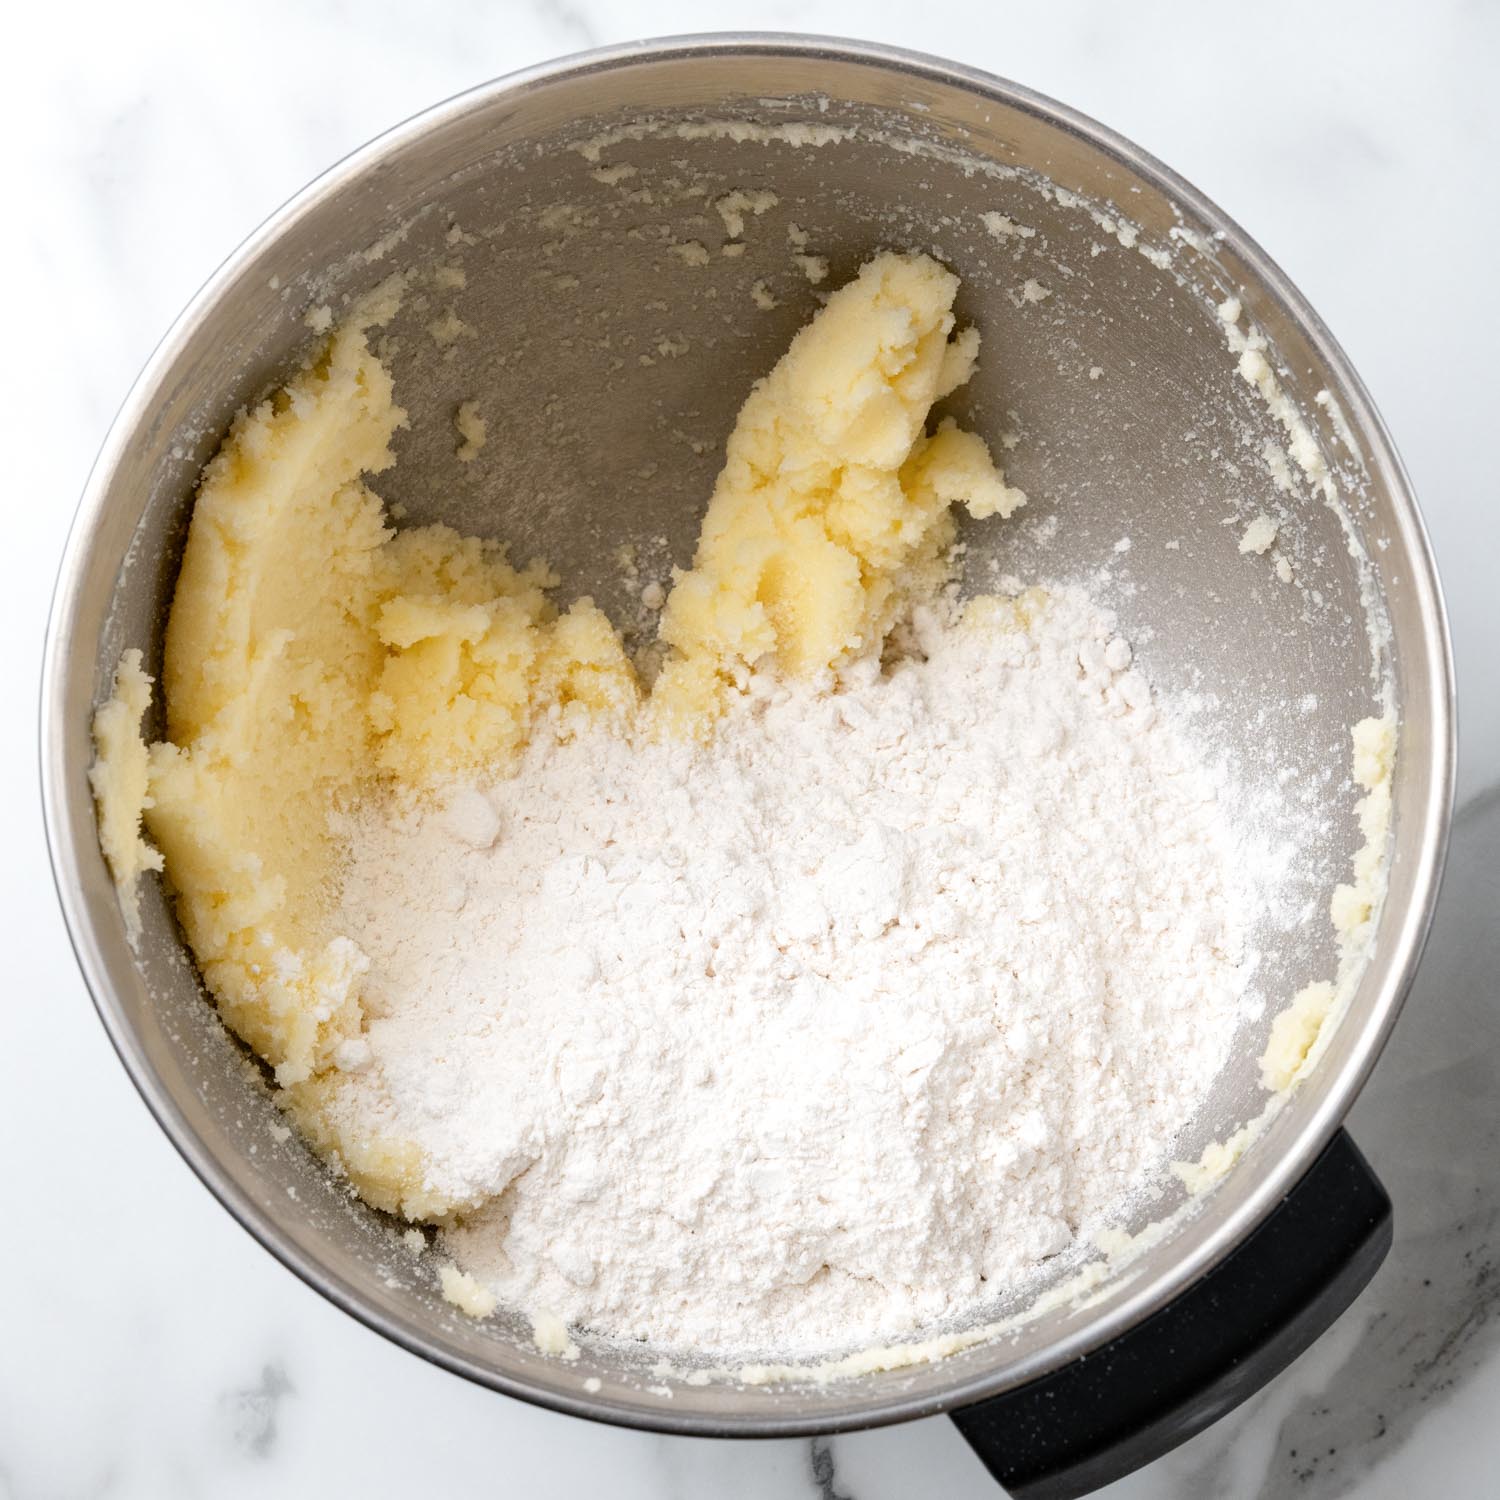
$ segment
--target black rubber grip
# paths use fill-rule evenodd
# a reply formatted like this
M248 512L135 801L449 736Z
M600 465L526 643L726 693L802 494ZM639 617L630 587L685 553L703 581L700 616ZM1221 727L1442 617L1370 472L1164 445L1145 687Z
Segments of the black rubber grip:
M1391 1246L1392 1215L1389 1197L1347 1134L1341 1129L1297 1186L1227 1258L1170 1304L1097 1351L1024 1387L952 1413L952 1418L987 1468L1016 1500L1074 1500L1141 1467L1199 1432L1257 1391L1314 1342L1352 1302L1369 1280Z

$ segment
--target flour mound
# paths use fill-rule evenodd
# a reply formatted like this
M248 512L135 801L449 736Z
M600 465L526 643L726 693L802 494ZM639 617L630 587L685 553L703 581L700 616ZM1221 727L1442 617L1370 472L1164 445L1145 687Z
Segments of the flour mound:
M1203 760L1154 698L1107 614L1076 589L972 605L963 621L920 610L898 662L860 661L835 684L756 676L707 744L629 738L601 729L535 736L514 776L446 785L438 799L370 802L337 822L348 851L339 924L369 958L364 1043L351 1051L334 1104L343 1133L414 1142L434 1192L474 1207L444 1235L456 1262L505 1301L597 1332L701 1349L812 1352L898 1336L1016 1288L1080 1236L1107 1225L1169 1152L1227 1056L1242 990L1248 899L1232 886L1231 835Z

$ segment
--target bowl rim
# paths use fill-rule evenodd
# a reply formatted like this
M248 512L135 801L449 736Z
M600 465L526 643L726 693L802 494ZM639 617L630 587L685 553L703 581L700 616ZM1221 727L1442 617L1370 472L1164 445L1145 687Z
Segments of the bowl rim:
M1239 1244L1305 1173L1341 1122L1380 1055L1401 1008L1430 929L1448 844L1456 776L1455 682L1449 625L1431 546L1408 473L1364 384L1326 325L1271 257L1212 201L1154 156L1089 116L1036 91L980 69L900 47L837 37L776 32L721 32L624 42L551 59L476 85L405 119L341 158L273 212L211 274L163 336L124 399L86 481L60 563L44 643L40 692L40 774L44 824L53 876L71 944L100 1019L134 1086L179 1154L230 1215L299 1279L375 1332L444 1369L511 1396L554 1410L646 1430L703 1436L782 1437L869 1428L959 1408L1028 1382L1097 1348L1182 1292ZM558 80L642 64L728 56L821 60L865 66L969 92L1072 133L1155 185L1221 235L1340 381L1351 421L1383 468L1413 561L1431 710L1425 822L1412 834L1413 887L1405 908L1382 912L1382 927L1396 923L1395 943L1353 1047L1337 1071L1319 1070L1314 1109L1220 1225L1155 1275L1140 1277L1096 1318L1050 1342L1027 1361L960 1374L935 1394L913 1396L848 1382L859 1398L815 1415L779 1408L742 1416L653 1409L552 1388L471 1360L369 1304L358 1290L285 1236L218 1160L171 1097L116 1001L79 863L98 833L70 807L67 708L64 691L85 564L110 499L116 468L193 329L246 266L336 191L423 136L508 97Z

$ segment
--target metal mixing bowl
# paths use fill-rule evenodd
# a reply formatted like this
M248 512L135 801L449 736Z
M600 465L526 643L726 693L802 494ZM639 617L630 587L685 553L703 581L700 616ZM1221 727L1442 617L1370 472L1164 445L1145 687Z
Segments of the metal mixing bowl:
M523 72L443 104L354 153L271 218L203 288L153 356L115 423L89 482L63 563L46 650L42 713L44 801L61 898L84 973L115 1046L162 1127L225 1206L283 1262L347 1311L427 1358L500 1390L573 1413L683 1433L782 1434L865 1426L955 1407L1059 1368L1157 1310L1240 1242L1304 1173L1340 1123L1381 1048L1415 965L1435 898L1453 783L1454 724L1448 640L1433 562L1405 473L1365 390L1316 314L1250 239L1190 186L1114 133L1026 90L951 64L856 44L755 37L694 39L608 50ZM816 306L816 289L789 257L793 222L841 283L878 246L931 251L963 275L959 313L984 331L979 375L952 405L966 424L1007 445L1008 476L1033 498L1016 521L968 526L967 577L1096 578L1162 691L1197 693L1199 730L1221 741L1254 805L1299 794L1324 811L1321 827L1292 819L1293 863L1315 896L1297 920L1258 931L1267 1014L1237 1038L1236 1058L1182 1148L1189 1155L1260 1110L1256 1061L1275 1005L1335 964L1325 900L1356 844L1348 725L1376 708L1379 680L1393 681L1401 717L1388 897L1369 967L1322 1063L1205 1206L1086 1306L1065 1305L945 1361L823 1385L700 1385L644 1373L653 1356L588 1344L575 1365L540 1356L515 1320L468 1321L445 1303L397 1244L394 1224L352 1198L295 1139L277 1143L272 1099L207 1003L160 889L145 891L143 937L132 951L98 846L88 784L90 718L124 646L156 659L195 480L237 408L287 372L306 343L309 306L339 306L397 268L461 261L468 286L444 291L419 278L389 333L399 398L412 415L380 492L418 522L438 518L550 559L572 593L590 592L627 624L636 610L612 553L623 541L684 564L738 404ZM1275 490L1261 448L1286 436L1236 370L1213 305L1232 293L1269 339L1281 378L1335 470L1351 528L1297 477L1289 494ZM742 257L724 257L716 194L737 187L774 189L778 205L748 223ZM478 394L490 419L489 443L472 466L454 462L452 410ZM1275 512L1293 583L1235 544L1258 510ZM797 146L708 122L835 126L847 139ZM475 334L442 346L424 330L451 303ZM591 157L571 147L612 128L645 123ZM710 249L709 265L689 267L668 243L692 238ZM1035 231L1030 237L991 233L988 211ZM616 183L594 175L611 163L638 169ZM763 310L749 292L760 278L778 304ZM1039 303L1020 294L1028 277L1052 293ZM1172 1203L1142 1204L1137 1225Z

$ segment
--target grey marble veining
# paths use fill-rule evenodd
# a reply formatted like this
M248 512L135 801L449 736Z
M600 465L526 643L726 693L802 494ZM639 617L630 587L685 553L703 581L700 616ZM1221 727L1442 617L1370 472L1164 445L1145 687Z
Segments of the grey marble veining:
M221 1401L233 1422L233 1440L237 1448L252 1458L265 1459L274 1454L281 1408L284 1400L295 1391L284 1369L277 1363L268 1363L262 1370L258 1381L250 1387L225 1393Z
M1497 556L1489 350L1500 327L1492 179L1500 132L1489 65L1500 43L1500 7L1268 3L1254 11L1088 1L1027 8L958 0L940 12L877 0L721 5L702 0L446 0L418 11L393 1L213 7L175 0L136 10L83 0L69 7L27 8L8 21L11 74L0 100L19 180L0 258L9 295L3 382L10 571L0 602L17 667L0 754L17 796L3 876L9 995L0 1022L9 1085L0 1098L9 1215L0 1248L6 1355L0 1362L0 1497L261 1495L271 1491L572 1496L604 1491L623 1500L887 1500L922 1495L987 1500L997 1491L945 1419L815 1442L721 1444L605 1429L508 1402L425 1366L352 1323L274 1264L201 1190L137 1102L87 1003L52 901L34 796L33 678L52 570L91 456L128 381L190 292L244 233L316 171L385 126L458 89L560 52L635 36L749 25L869 36L954 56L1032 84L1114 124L1183 171L1250 228L1318 305L1369 382L1412 466L1450 594L1460 669L1464 797L1438 923L1400 1030L1349 1124L1397 1203L1396 1248L1367 1294L1333 1331L1256 1399L1173 1455L1104 1493L1122 1499L1406 1497L1416 1488L1477 1496L1500 1493L1500 790L1500 638L1491 580Z

